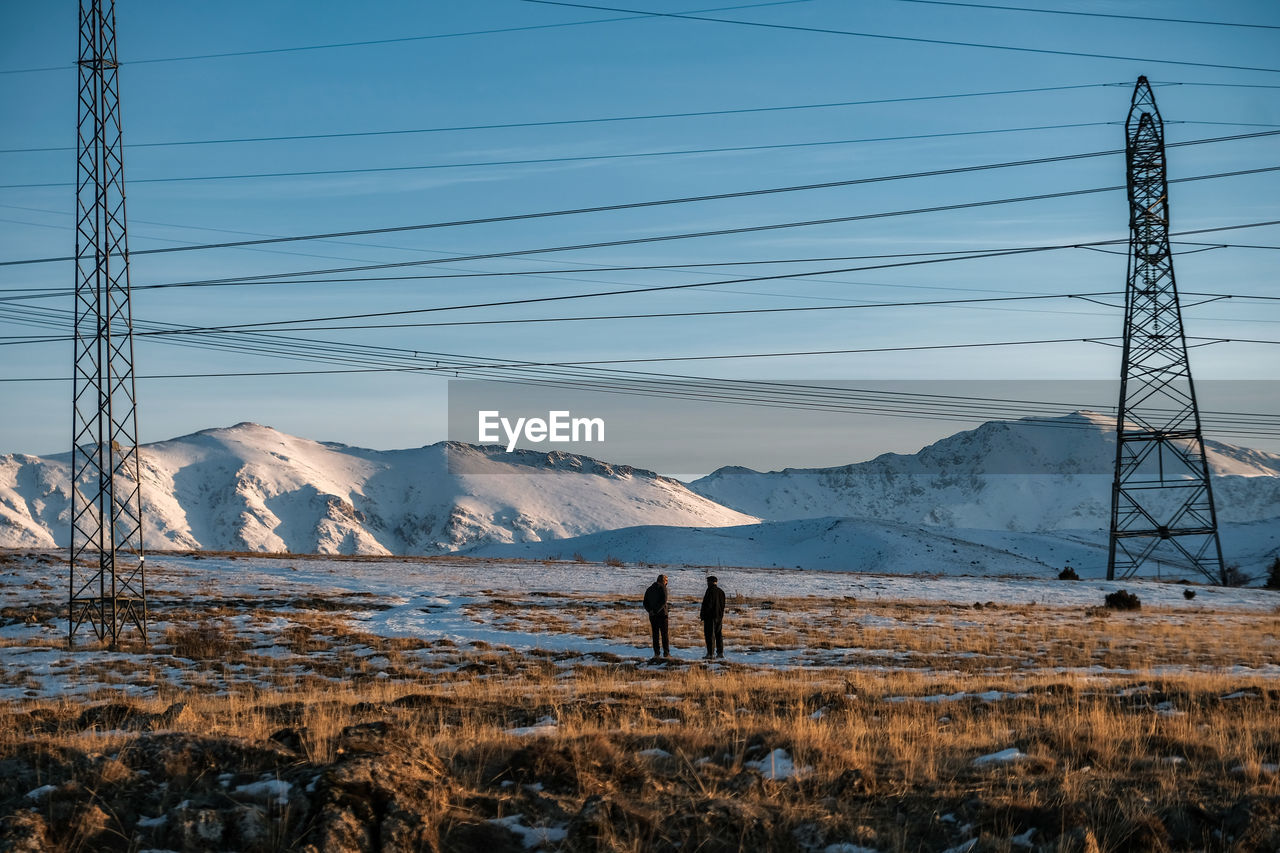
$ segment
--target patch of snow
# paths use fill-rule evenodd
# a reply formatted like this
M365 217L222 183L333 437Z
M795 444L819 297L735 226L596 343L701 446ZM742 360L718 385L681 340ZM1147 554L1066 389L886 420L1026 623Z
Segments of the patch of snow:
M1268 775L1275 775L1280 773L1280 764L1272 763L1261 763L1257 765L1258 772ZM1248 773L1249 768L1243 764L1239 764L1231 768L1230 772L1235 775L1244 775Z
M40 801L56 790L58 786L47 784L28 792L25 796L26 799L33 801Z
M1015 762L1027 758L1026 754L1016 748L1010 748L975 758L972 763L976 766L981 766L990 764L1007 763Z
M1031 827L1023 833L1010 838L1011 845L1022 848L1031 849L1035 847L1033 838L1037 831L1036 827Z
M289 802L289 794L292 789L292 784L284 780L274 779L267 779L238 786L232 790L232 794L239 794L254 800L263 801L273 800L278 806L286 806Z
M512 736L522 737L527 736L543 736L555 734L558 730L558 722L554 717L546 716L530 726L507 729L505 733Z
M671 753L663 749L655 747L639 751L636 755L643 757L659 759L664 759L673 757Z
M797 767L789 753L781 748L776 748L761 760L744 762L744 766L758 770L766 780L782 781L804 777L811 773L813 768L808 766Z
M516 814L503 818L491 819L487 822L506 828L519 836L523 845L527 849L533 849L546 845L559 844L567 838L567 829L563 827L541 826L527 826L522 823L523 814Z
M1002 700L1024 698L1030 694L1024 693L1015 693L990 690L979 693L959 692L951 694L939 694L924 696L900 696L886 697L885 701L897 703L912 701L927 703L937 703L961 701L967 698L976 698L989 703Z

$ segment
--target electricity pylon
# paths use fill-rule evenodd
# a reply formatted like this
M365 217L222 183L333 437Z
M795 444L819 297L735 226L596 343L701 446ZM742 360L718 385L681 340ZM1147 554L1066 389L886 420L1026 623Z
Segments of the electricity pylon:
M1209 471L1183 327L1169 241L1169 210L1163 125L1148 79L1139 77L1126 124L1130 241L1120 393L1116 427L1116 460L1113 490L1107 579L1130 577L1152 563L1180 570L1194 570L1215 583L1227 583L1219 539Z
M69 639L73 644L77 630L87 622L100 641L116 646L122 632L133 624L147 640L147 619L132 336L114 0L81 0L79 21L77 205L70 558Z

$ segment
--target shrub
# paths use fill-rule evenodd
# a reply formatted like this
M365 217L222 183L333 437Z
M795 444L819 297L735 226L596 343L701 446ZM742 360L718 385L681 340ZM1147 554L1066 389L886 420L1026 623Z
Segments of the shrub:
M1183 590L1183 594L1185 599L1190 600L1194 599L1196 595L1196 590L1188 588Z
M1223 586L1232 587L1238 587L1247 585L1252 580L1250 576L1244 574L1240 569L1239 564L1228 564L1221 570L1221 582Z
M1059 580L1068 581L1077 581L1080 579L1078 574L1072 567L1067 566L1059 573L1058 578Z
M586 563L587 561L586 557L580 552L574 552L572 558L575 562L582 563Z
M1105 602L1106 607L1115 610L1139 610L1141 606L1140 599L1135 595L1122 589L1106 595Z
M1270 565L1267 576L1267 580L1265 585L1267 589L1280 590L1280 556L1276 556Z
M172 655L193 660L216 660L224 658L233 651L235 647L233 631L226 625L206 619L201 619L194 623L167 626L164 636L164 644L168 646Z
M605 557L604 564L611 567L621 567L625 565L623 561L619 558L611 555Z

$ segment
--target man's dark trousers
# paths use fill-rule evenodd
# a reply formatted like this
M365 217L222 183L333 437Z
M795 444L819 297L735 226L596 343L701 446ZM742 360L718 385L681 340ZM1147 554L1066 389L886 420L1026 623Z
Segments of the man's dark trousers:
M712 657L713 653L723 657L722 619L708 619L703 621L705 643L708 657Z
M666 656L670 656L670 652L668 628L668 615L664 612L659 614L650 614L649 618L651 626L652 640L654 654L656 658L660 653Z

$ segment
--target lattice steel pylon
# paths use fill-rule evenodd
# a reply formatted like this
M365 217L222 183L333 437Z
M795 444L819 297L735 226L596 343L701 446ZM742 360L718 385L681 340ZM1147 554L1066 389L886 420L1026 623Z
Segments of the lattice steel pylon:
M1146 566L1167 567L1183 573L1190 569L1219 584L1227 581L1218 534L1211 482L1185 339L1169 241L1169 211L1163 126L1148 79L1139 77L1126 124L1130 244L1125 305L1123 356L1116 433L1117 444L1107 578L1112 579L1134 576Z
M99 639L114 647L130 624L138 629L145 644L147 637L147 616L133 355L114 0L81 0L79 38L77 206L70 560L69 641L73 643L78 629L87 622Z

